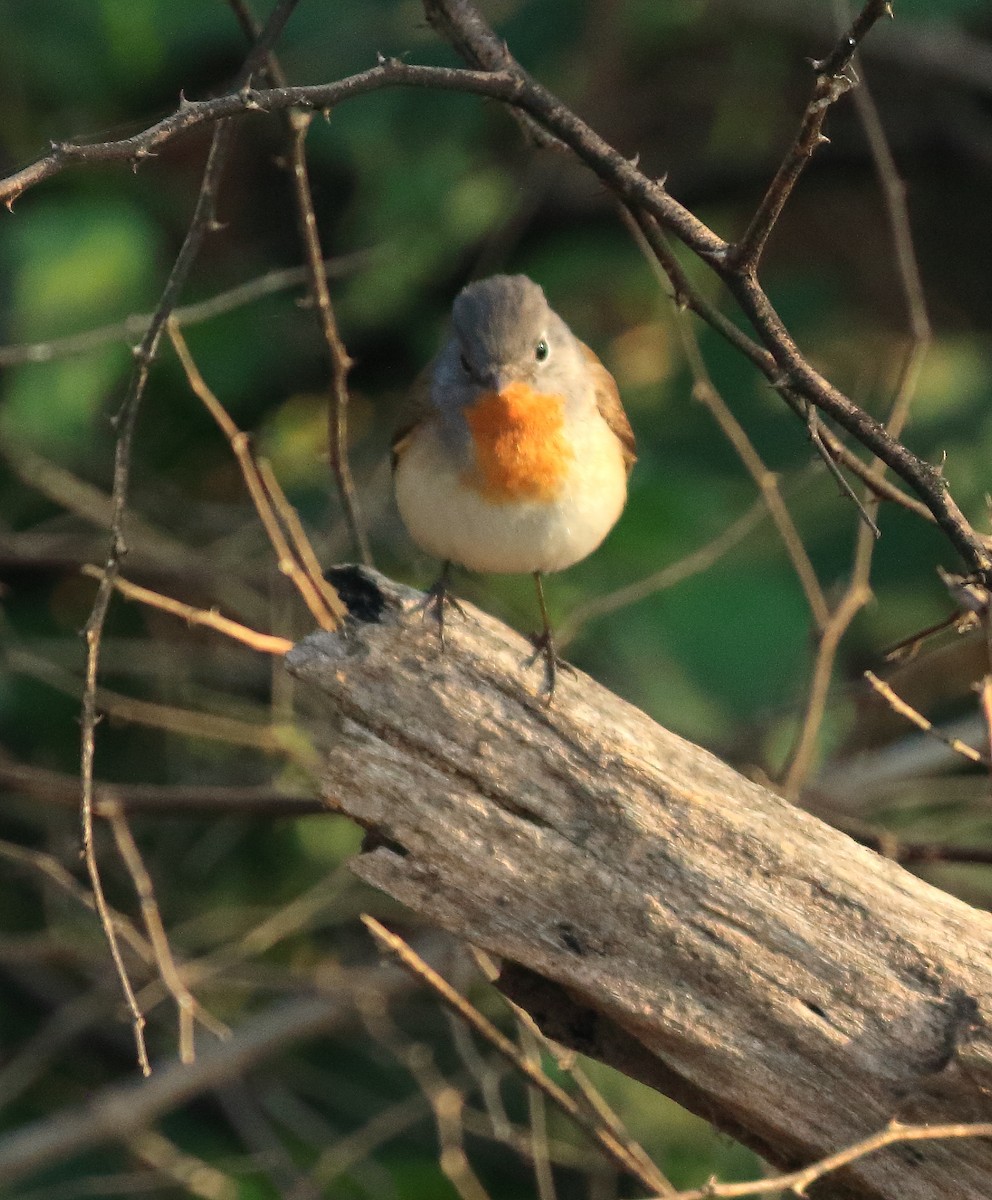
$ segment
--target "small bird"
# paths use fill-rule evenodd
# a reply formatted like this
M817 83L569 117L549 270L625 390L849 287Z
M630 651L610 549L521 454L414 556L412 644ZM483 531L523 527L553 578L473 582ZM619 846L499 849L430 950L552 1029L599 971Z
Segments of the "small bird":
M635 440L612 375L549 306L541 287L524 275L498 275L467 285L454 300L449 338L415 385L393 441L394 482L399 514L416 545L443 561L441 576L428 594L427 606L434 609L443 646L445 604L457 605L449 590L452 563L482 573L531 573L535 580L544 631L534 639L535 659L544 651L547 703L553 701L559 661L545 601L542 576L568 567L594 552L617 521L627 500L627 480L635 460Z

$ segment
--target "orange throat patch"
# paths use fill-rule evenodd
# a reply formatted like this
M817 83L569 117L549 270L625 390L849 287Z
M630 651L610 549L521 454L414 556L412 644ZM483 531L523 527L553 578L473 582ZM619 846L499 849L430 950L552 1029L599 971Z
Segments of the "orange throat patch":
M493 502L502 503L525 500L552 500L558 495L575 454L564 434L564 399L558 395L538 393L526 383L514 382L498 393L488 391L464 411L475 453L475 466L463 475L463 481Z

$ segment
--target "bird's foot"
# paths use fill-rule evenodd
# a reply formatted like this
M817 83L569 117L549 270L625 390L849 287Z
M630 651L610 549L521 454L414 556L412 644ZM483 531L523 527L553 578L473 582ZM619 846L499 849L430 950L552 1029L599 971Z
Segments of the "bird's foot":
M548 629L540 633L530 635L530 640L535 650L526 663L526 667L531 668L539 657L543 657L545 670L545 686L541 696L543 703L550 708L554 700L559 670L575 675L576 669L558 655L552 630Z
M439 578L426 593L423 600L417 605L425 620L430 615L436 620L439 641L442 651L446 648L445 635L445 610L448 606L464 619L468 615L450 589L449 582L449 574L447 566Z

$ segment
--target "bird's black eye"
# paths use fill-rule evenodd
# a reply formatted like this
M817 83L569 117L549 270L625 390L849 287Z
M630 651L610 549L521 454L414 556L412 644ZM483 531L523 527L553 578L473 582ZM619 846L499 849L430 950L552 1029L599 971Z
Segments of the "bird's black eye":
M543 338L535 345L535 357L538 362L544 362L549 358L550 349L547 341Z

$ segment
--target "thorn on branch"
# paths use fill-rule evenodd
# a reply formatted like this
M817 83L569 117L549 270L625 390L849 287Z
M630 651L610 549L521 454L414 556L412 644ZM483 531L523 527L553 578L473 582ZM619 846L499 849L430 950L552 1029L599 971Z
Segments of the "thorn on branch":
M134 153L130 159L130 164L132 172L136 174L141 162L149 158L157 157L157 155L142 145Z
M812 444L839 486L842 494L854 504L858 515L877 540L882 536L874 519L848 482L825 443L821 435L817 413L813 404L807 400L806 416L808 433Z
M948 572L938 565L937 573L954 601L963 609L980 616L988 615L992 598L989 589L978 575L962 575Z
M849 56L853 54L857 46L856 39L847 33L839 42L829 56L823 59L808 59L814 70L819 73L824 71L845 54Z
M243 106L246 111L264 111L263 107L257 100L257 93L252 89L250 85L246 84L239 92L238 94Z

